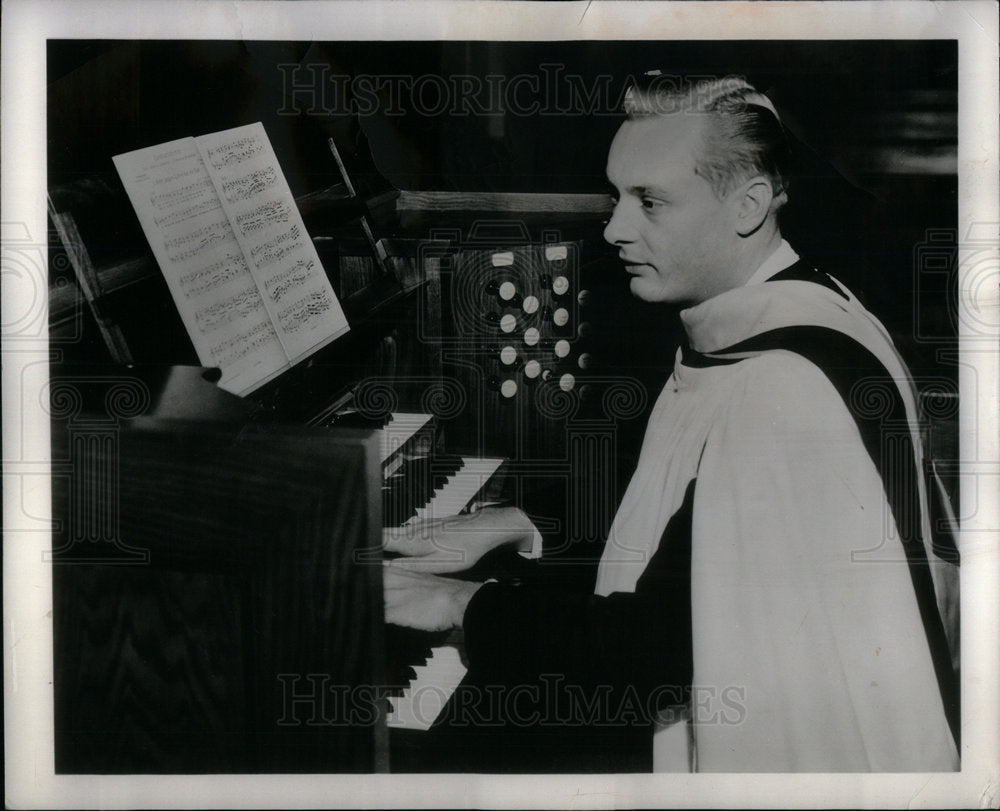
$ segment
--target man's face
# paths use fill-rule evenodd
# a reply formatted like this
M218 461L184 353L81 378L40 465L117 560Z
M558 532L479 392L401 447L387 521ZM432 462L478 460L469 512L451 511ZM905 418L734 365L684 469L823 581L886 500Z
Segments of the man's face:
M702 115L674 114L624 122L610 148L607 170L608 179L617 191L618 201L604 233L606 241L619 247L633 294L644 301L695 304L738 285L734 278L738 237L736 229L736 193L720 201L706 180L695 172L696 158L701 147Z

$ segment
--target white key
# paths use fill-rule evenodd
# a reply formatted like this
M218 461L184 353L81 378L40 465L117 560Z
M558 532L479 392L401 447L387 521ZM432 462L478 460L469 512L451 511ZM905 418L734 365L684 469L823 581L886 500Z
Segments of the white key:
M503 464L503 460L499 458L484 458L462 457L461 468L440 488L426 505L416 511L417 515L407 523L420 519L456 515L469 504L476 495Z
M390 707L387 724L391 728L426 730L432 725L467 672L456 649L450 645L432 649L426 665L413 667L416 676L400 696L389 697Z
M380 452L380 460L383 464L391 456L408 442L425 426L432 420L432 414L398 412L391 414L390 422L383 428L379 430Z

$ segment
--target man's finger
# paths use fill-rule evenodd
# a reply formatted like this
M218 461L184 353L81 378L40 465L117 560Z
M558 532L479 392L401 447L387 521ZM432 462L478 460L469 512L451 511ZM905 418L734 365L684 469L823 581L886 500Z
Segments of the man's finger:
M391 602L397 603L402 602L410 603L422 601L441 587L433 582L431 575L424 573L396 571L392 573L386 571L386 575L396 575L392 577L385 577L383 584L383 598L387 604Z
M407 537L384 537L383 542L384 549L391 552L406 554L426 554L429 550L429 544L421 540Z
M397 560L386 560L382 561L384 580L387 581L391 579L404 579L408 581L408 585L413 585L413 581L422 579L423 576L410 570L403 569L396 565Z
M425 557L399 558L384 562L387 568L399 571L418 572L434 574L454 573L468 568L470 564L466 556L460 553L451 553L445 556L435 552Z

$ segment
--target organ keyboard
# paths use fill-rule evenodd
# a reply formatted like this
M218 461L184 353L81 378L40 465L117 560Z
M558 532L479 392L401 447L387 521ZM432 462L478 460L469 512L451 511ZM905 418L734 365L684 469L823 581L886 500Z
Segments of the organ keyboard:
M497 472L503 463L503 459L491 458L460 457L458 467L454 473L436 481L435 491L431 498L424 506L416 508L415 515L406 520L408 524L420 519L431 519L457 515L473 502L474 498Z
M388 527L407 525L420 521L457 515L471 508L489 505L477 499L498 475L504 463L503 458L435 453L435 422L431 414L392 411L384 420L375 421L356 411L349 409L336 414L328 421L335 426L382 426L377 429L383 478L383 526ZM403 667L388 675L389 687L397 694L389 695L388 728L427 731L438 717L466 673L461 657L461 646L452 636L441 645L422 645L419 632L409 632L411 642L417 638L416 652L412 650L403 655ZM523 558L541 557L542 537L537 532L530 547L516 550ZM411 671L414 675L411 680L405 676Z
M502 467L504 459L434 453L434 419L432 415L420 413L391 412L377 431L383 475L383 524L387 527L398 526L424 519L440 518L457 515L473 504L475 497L483 491ZM333 424L343 427L370 424L370 420L353 411L338 415Z
M392 413L385 427L378 430L383 468L383 522L385 526L407 525L422 520L453 516L477 505L476 498L502 468L504 459L439 454L428 459L426 428L433 422L429 414ZM428 731L467 672L461 658L460 645L452 640L444 644L425 648L418 657L421 663L407 662L414 675L395 695L390 695L387 725L392 729ZM518 550L523 557L536 558L541 556L541 536L537 534L530 548ZM412 446L420 435L425 440L415 453Z
M439 716L457 687L468 671L463 663L457 645L444 645L432 648L425 664L412 666L416 676L405 688L400 696L389 696L391 709L386 722L390 728L427 731Z
M384 477L389 475L395 470L389 466L390 459L397 457L422 431L433 424L433 419L432 415L421 413L392 412L389 417L389 421L383 428L379 429L380 459L384 467Z

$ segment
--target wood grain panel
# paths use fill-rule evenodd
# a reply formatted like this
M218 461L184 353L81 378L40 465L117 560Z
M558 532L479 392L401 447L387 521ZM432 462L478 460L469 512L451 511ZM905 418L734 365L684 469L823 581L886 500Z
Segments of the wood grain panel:
M58 772L148 772L369 771L386 768L385 733L374 687L383 676L381 568L357 553L378 543L380 475L374 447L366 433L285 428L236 430L174 421L139 419L120 428L116 445L77 442L73 452L116 456L118 477L114 492L113 536L148 553L148 564L124 566L113 559L114 543L91 543L91 558L108 551L108 563L61 563L57 554L54 569L56 764ZM65 529L74 526L75 494L90 471L110 469L103 459L73 465L76 475L61 478L52 504ZM71 448L67 430L54 432L54 459L67 458ZM335 702L349 692L359 708L346 716ZM292 694L302 697L311 683L323 683L313 699L290 702ZM63 559L69 560L74 544L62 539Z

